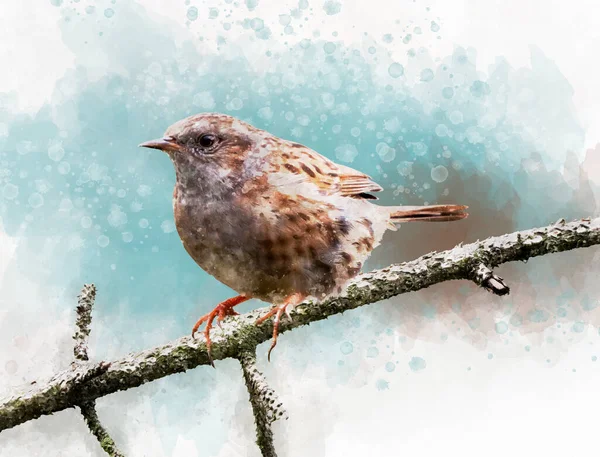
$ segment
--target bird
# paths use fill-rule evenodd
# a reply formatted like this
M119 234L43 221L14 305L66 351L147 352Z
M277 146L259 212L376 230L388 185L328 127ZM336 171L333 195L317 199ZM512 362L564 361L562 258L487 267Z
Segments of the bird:
M173 209L176 228L185 250L202 269L236 292L236 296L222 302L198 320L192 329L192 338L203 323L209 361L212 365L210 330L216 318L218 325L226 317L238 314L233 308L250 299L258 299L272 305L269 311L255 322L258 326L274 315L272 340L267 359L277 343L279 325L284 311L289 318L292 309L308 298L318 301L340 294L348 281L359 274L365 261L382 239L384 232L396 229L397 224L415 221L447 222L464 219L467 215L465 205L393 206L377 205L375 193L384 190L369 175L337 163L302 144L281 138L229 115L217 113L200 113L182 119L169 126L161 138L141 143L140 147L158 149L168 154L174 166L176 178L173 196Z

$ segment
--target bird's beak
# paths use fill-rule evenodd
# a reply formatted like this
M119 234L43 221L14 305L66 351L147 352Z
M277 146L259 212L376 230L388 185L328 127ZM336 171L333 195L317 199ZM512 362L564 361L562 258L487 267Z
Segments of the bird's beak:
M161 150L165 152L177 152L181 150L181 146L176 142L174 138L170 137L166 137L164 138L158 139L145 142L140 144L139 147L143 147L157 149Z

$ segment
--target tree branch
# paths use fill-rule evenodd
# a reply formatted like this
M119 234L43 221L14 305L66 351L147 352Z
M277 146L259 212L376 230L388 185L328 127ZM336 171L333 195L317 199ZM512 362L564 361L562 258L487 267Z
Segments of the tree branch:
M78 298L76 325L77 329L73 338L76 342L74 346L74 355L76 360L83 361L88 361L88 340L90 332L91 318L91 313L96 294L96 288L94 284L84 285Z
M102 425L98 417L95 407L95 400L85 402L80 403L80 410L88 427L98 440L103 450L111 457L125 457L117 448L114 441L106 430Z
M402 293L419 290L444 281L460 279L476 280L486 277L477 274L483 264L490 270L503 263L600 244L600 218L579 220L568 223L562 221L550 226L494 237L439 253L431 253L413 261L389 267L361 275L351 282L342 295L325 300L320 304L306 302L294 309L292 321L284 320L279 327L282 332L364 305L386 299ZM108 364L94 364L58 374L51 381L33 383L0 400L0 431L46 414L50 414L119 391L139 386L147 382L209 363L205 341L182 337L167 344L129 355ZM270 339L273 328L272 319L259 326L254 325L256 318L267 311L265 307L246 314L226 319L221 330L215 328L212 349L213 359L218 360L230 357L239 358L242 353L254 350L261 343ZM502 289L498 284L488 280L489 287Z
M273 441L273 433L271 428L271 424L284 415L287 420L287 415L283 409L274 391L268 385L266 380L263 375L256 367L256 351L245 351L240 354L239 358L243 371L245 383L248 390L255 419L257 438L257 443L262 453L263 457L277 457Z
M89 360L88 353L88 342L92 317L91 314L96 295L96 288L94 284L85 284L78 298L78 304L76 310L77 315L76 322L76 331L73 338L76 342L74 346L74 353L75 361L73 365L73 371L88 364L84 363ZM91 432L95 435L101 446L108 455L112 457L125 457L117 448L114 441L99 420L95 406L95 400L85 400L78 403L82 415ZM96 365L98 372L94 377L108 369L108 364Z

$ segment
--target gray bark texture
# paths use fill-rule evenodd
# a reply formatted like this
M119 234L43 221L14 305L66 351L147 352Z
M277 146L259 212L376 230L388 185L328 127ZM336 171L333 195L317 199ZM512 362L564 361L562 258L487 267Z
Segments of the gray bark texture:
M242 367L244 378L249 394L255 420L257 439L257 444L262 453L263 457L277 457L273 439L273 433L270 425L279 418L287 416L273 389L269 387L266 380L263 375L256 367L256 355L255 351L250 351L241 353L239 359Z
M568 223L563 220L549 226L494 237L441 252L432 252L412 261L363 274L354 279L340 296L329 298L320 303L306 301L294 309L291 321L284 319L280 325L280 333L342 312L408 292L419 290L444 281L463 279L472 281L496 295L506 295L510 290L502 279L492 272L495 267L511 261L523 261L533 257L600 244L600 218L578 220ZM80 317L85 324L80 326L75 353L80 362L74 363L72 368L56 375L52 379L34 381L0 400L0 432L30 420L75 406L92 404L96 399L118 391L133 388L154 380L210 363L204 340L186 336L163 345L128 355L110 362L87 362L87 338L90 319L83 313ZM255 325L255 320L266 312L266 307L244 314L226 319L220 329L214 329L212 336L212 356L214 360L237 358L241 363L256 419L258 441L264 456L275 455L273 450L269 455L272 438L269 425L278 414L271 406L270 390L255 366L255 351L257 346L271 338L273 329L272 319L259 326Z
M95 406L95 401L80 403L80 410L88 427L97 439L103 450L111 457L126 457L117 448L115 442L101 423L98 417Z
M76 320L76 331L73 337L75 341L74 350L74 354L75 360L72 367L74 371L83 363L89 361L88 352L88 342L92 317L92 309L95 302L96 292L96 287L92 284L85 284L78 298L78 304L76 308L77 317ZM95 400L81 401L78 404L81 413L90 431L97 439L103 450L111 457L125 457L118 449L114 441L107 431L100 422L95 406ZM93 375L95 375L103 372L108 368L109 364L102 364L97 367L98 372Z

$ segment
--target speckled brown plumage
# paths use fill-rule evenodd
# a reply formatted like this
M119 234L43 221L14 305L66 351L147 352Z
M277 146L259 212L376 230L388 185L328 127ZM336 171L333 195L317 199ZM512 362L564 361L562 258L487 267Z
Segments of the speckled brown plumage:
M280 306L268 315L276 314L276 325L286 306L296 304L308 296L320 299L329 294L339 293L348 280L358 274L365 260L378 244L387 229L394 229L394 223L412 220L437 221L457 220L466 217L463 206L449 205L422 207L386 207L373 205L374 193L383 190L370 177L349 167L337 164L305 146L279 138L232 117L220 114L208 113L187 117L168 128L163 139L144 143L143 146L161 149L168 153L174 163L177 180L173 199L176 227L185 248L198 265L246 299L252 297ZM221 304L196 324L207 321L206 338L213 318L233 314L232 306Z

